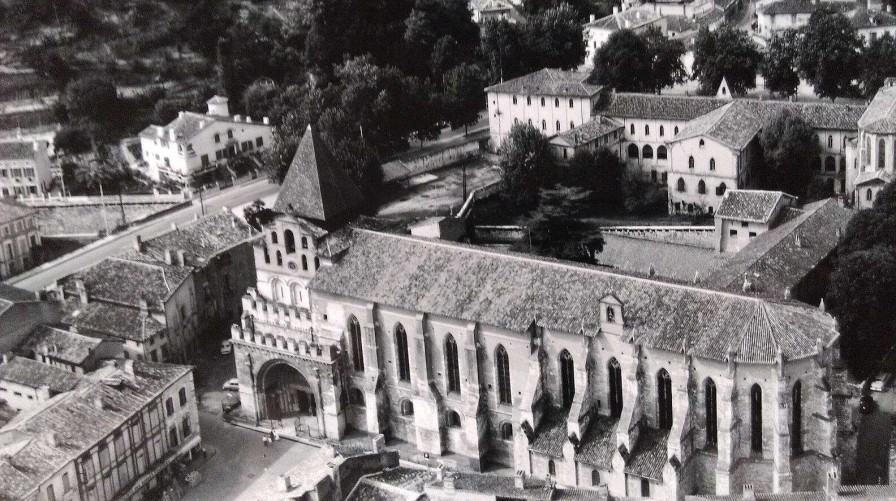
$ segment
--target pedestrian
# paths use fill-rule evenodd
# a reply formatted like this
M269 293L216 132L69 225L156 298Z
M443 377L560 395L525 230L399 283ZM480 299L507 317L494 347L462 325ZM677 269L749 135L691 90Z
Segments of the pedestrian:
M273 428L270 432L270 443L273 443L275 439L275 434Z

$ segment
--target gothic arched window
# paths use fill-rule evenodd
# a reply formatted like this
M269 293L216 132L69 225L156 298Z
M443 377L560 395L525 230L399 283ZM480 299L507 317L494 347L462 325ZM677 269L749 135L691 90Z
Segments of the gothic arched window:
M657 393L658 415L658 424L660 429L671 429L673 416L672 403L672 398L671 379L669 374L665 369L661 369L657 375Z
M403 325L399 323L395 328L395 334L396 352L398 375L400 381L410 381L410 370L408 346L407 335Z
M791 437L791 444L793 452L797 453L803 451L802 436L802 392L801 383L798 379L794 385L792 392L792 421L790 433Z
M563 350L560 355L559 359L561 382L561 389L562 403L564 408L570 407L573 401L575 391L574 368L574 363L570 354L567 350Z
M713 448L717 443L717 406L716 387L714 382L711 378L707 378L704 384L705 412L706 426L706 445Z
M361 327L356 317L353 315L349 317L348 324L349 336L351 344L353 364L356 371L364 371L364 360Z
M754 384L751 388L750 394L751 416L751 450L754 452L762 452L763 447L762 440L762 392L761 388L758 384Z
M497 382L499 402L503 404L512 404L511 382L510 377L508 354L502 345L498 345L495 351L496 377Z
M611 417L617 418L621 415L623 404L622 379L621 374L621 369L620 365L616 359L612 358L608 363L609 399L609 404Z
M446 367L448 392L461 392L459 373L458 354L457 345L452 335L449 333L445 340L445 347Z

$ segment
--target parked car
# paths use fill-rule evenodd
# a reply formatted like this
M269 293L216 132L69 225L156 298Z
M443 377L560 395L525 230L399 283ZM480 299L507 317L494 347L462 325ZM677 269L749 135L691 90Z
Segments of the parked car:
M230 412L241 405L241 402L238 394L230 393L225 393L221 403L223 412L226 413Z
M239 384L237 378L232 378L225 382L222 387L222 390L226 391L230 391L239 392Z
M221 342L221 344L220 351L222 355L226 355L231 354L233 349L233 345L231 340L225 340Z
M893 375L888 373L881 373L871 382L870 388L872 391L883 392L887 391L889 388L893 378Z
M876 403L871 395L865 394L860 399L859 407L860 411L863 415L867 415L872 413L875 409Z

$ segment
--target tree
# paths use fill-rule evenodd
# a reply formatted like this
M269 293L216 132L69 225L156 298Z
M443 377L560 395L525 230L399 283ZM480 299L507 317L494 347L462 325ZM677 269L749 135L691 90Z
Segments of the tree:
M686 82L690 78L683 64L682 59L686 52L686 47L681 40L668 38L656 26L650 26L643 35L651 60L651 71L650 90L659 93L662 89Z
M479 118L479 112L485 108L485 98L484 91L485 83L483 71L480 66L464 63L447 71L443 78L443 107L446 119L453 129L465 128L477 122Z
M815 131L803 118L786 109L776 115L763 127L759 137L764 155L764 173L761 181L767 188L780 190L798 197L803 197L814 174L821 150Z
M838 249L837 266L831 277L825 303L831 305L830 310L839 322L841 337L841 354L854 374L862 379L874 375L877 370L876 360L889 352L896 343L896 312L891 303L892 292L896 286L896 249L888 245L879 244L866 249L844 254ZM859 218L863 213L859 213L855 218Z
M26 64L32 68L39 76L51 79L59 90L64 90L66 86L75 76L75 70L63 59L58 50L48 50L42 45L34 45L27 47L23 55L23 58Z
M591 75L591 79L601 84L613 87L618 91L637 92L659 92L664 88L685 82L688 76L681 59L686 51L684 44L679 40L670 40L657 28L651 27L642 36L627 29L615 31L609 39L594 55L594 69Z
M867 98L872 98L883 85L886 78L896 75L896 41L886 32L882 37L873 40L869 46L863 46L861 57L862 61L861 74L859 78L862 94Z
M766 89L781 96L788 97L796 94L800 81L797 71L797 60L800 44L799 32L795 30L786 30L773 36L766 50L761 69Z
M578 149L570 161L569 168L575 177L582 180L582 186L591 191L596 199L609 202L620 202L624 197L622 186L625 173L625 166L616 153L604 146L596 150L585 148Z
M658 215L667 213L667 195L665 187L658 185L654 182L647 181L636 175L626 175L623 180L622 185L624 197L624 205L627 212L634 215Z
M67 124L58 130L54 138L54 151L58 154L62 153L69 154L79 154L88 152L91 148L91 140L89 132L83 127L76 125Z
M101 193L114 181L121 177L121 167L117 165L108 159L99 158L93 159L84 164L80 165L75 169L74 174L75 180L88 189L94 188L98 189Z
M405 21L404 40L409 43L412 49L422 56L423 60L428 61L433 75L440 75L449 68L461 62L468 62L472 60L479 40L479 28L473 23L467 0L415 0L413 8Z
M526 250L531 243L530 251L540 255L586 263L595 263L595 255L603 250L604 241L599 231L581 220L589 206L590 192L580 187L558 186L541 190L538 196L538 205L523 222L529 232L528 239L515 245L517 250Z
M271 222L276 214L274 211L266 207L264 201L258 199L253 201L250 205L246 206L243 211L245 221L254 228L259 231L263 231L263 226Z
M489 69L489 82L493 83L518 77L531 71L523 55L530 49L523 47L523 27L518 24L512 23L505 19L490 19L482 23L479 52Z
M500 164L504 185L504 193L509 202L519 207L526 208L533 206L537 201L538 193L554 163L547 138L531 125L525 124L515 124L499 150L501 159Z
M268 117L276 123L279 122L280 115L283 111L282 106L281 91L276 84L266 78L253 83L246 88L243 92L241 101L244 110L247 115L259 119L263 117Z
M71 82L66 88L62 101L70 120L84 125L89 128L92 139L97 142L103 142L114 136L123 117L123 102L118 96L116 86L108 80L100 77L86 77Z
M700 82L700 92L705 95L715 94L724 77L727 81L732 93L742 96L749 89L755 88L757 71L762 60L762 56L757 47L746 32L726 25L715 31L711 31L706 27L702 27L698 33L694 46L694 60L692 68L693 76Z
M652 89L652 59L646 41L639 35L628 29L622 29L614 32L603 46L597 50L594 56L594 68L591 74L591 79L597 83L611 87L620 92L645 92Z
M162 124L166 124L177 118L180 111L194 110L193 101L190 97L184 96L168 97L160 99L155 103L153 117L154 123Z
M573 69L581 65L584 61L586 50L586 42L582 32L582 27L576 12L567 3L563 3L557 7L549 9L529 18L523 29L523 47L528 48L528 54L523 55L528 59L527 64L528 68L535 70L547 67L566 69Z
M860 55L862 43L850 21L843 15L829 8L821 8L813 13L807 26L803 28L804 35L798 58L798 65L801 75L812 83L816 95L823 98L830 98L833 102L836 98L853 95L856 91L853 83L859 76L861 62Z

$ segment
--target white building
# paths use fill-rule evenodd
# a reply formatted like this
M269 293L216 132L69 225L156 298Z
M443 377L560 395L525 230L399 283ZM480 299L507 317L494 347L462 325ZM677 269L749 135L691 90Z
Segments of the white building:
M586 41L586 52L585 67L592 68L595 54L609 39L613 33L625 29L640 33L652 26L656 26L665 32L665 18L650 8L635 7L628 9L622 10L617 6L613 6L613 14L596 20L593 15L588 23L584 25Z
M269 147L272 139L272 128L267 117L256 123L250 117L237 115L230 116L226 97L216 96L208 101L208 113L181 112L177 118L165 126L151 125L139 133L143 158L147 166L147 173L151 179L158 181L164 178L171 179L180 183L190 183L196 175L215 170L217 161Z
M20 273L33 267L35 262L34 253L35 248L41 245L40 230L37 223L37 210L12 200L0 198L0 280Z
M53 178L50 168L50 163L47 151L48 145L45 141L11 141L7 142L0 142L0 197L37 195L49 191Z
M546 68L533 73L491 86L485 89L488 97L488 107L491 147L498 150L514 125L518 123L529 123L548 136L567 131L590 121L602 87L587 82L588 73L565 71Z
M757 18L757 30L760 35L766 38L771 38L775 33L789 29L796 29L807 25L812 14L821 6L816 2L801 0L778 0L759 7L756 12Z
M83 380L82 376L66 370L23 357L8 357L4 355L3 362L0 366L0 398L17 411L27 410L46 402L58 394L70 391L79 385Z
M604 147L608 148L621 157L620 144L624 136L623 127L619 121L601 116L594 119L582 125L553 136L549 140L554 157L559 163L564 164L569 162L579 150L584 149L595 150Z
M717 241L717 251L722 252L736 253L748 244L756 237L770 230L778 221L784 208L796 206L796 198L782 192L774 191L750 190L728 190L722 200L719 208L715 215L715 222Z
M896 163L896 123L893 119L896 114L896 79L890 77L878 92L858 122L858 136L856 141L850 143L852 161L847 177L848 188L854 195L855 205L859 208L870 208L881 189L892 180Z
M516 23L524 21L524 17L516 8L512 3L506 0L470 0L469 7L472 14L473 23L480 24L489 20L506 20L512 23Z

